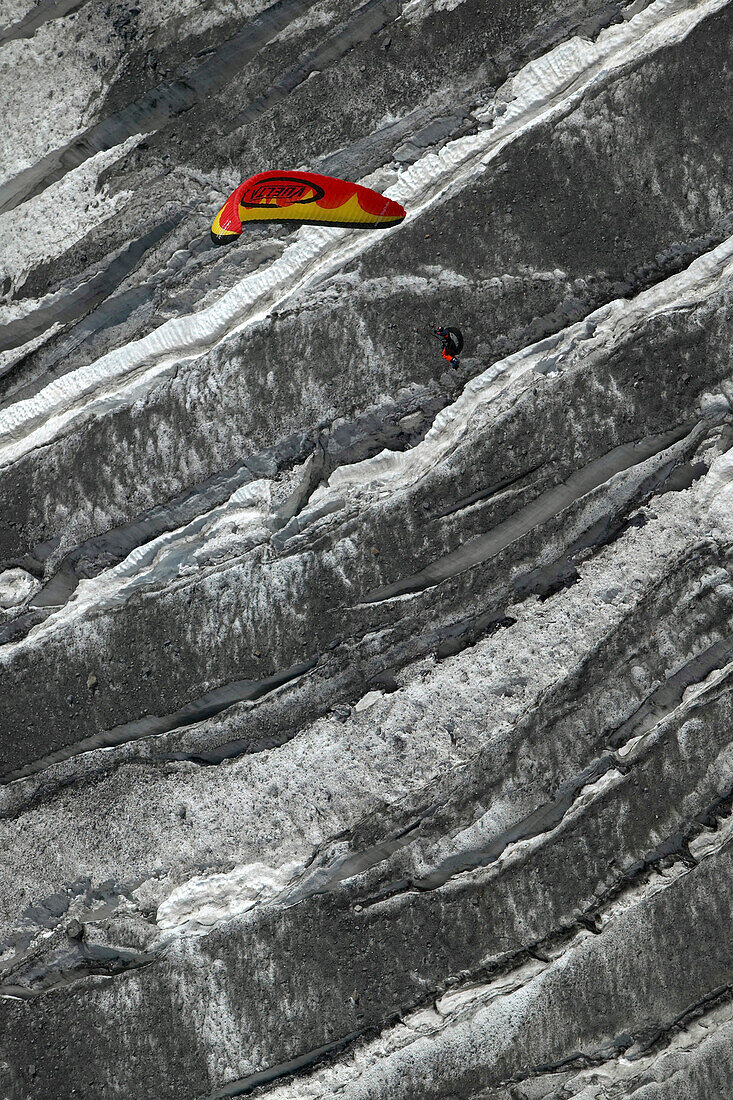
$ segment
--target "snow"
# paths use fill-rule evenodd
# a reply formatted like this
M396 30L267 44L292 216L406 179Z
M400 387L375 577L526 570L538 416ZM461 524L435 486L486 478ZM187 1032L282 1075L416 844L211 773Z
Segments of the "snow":
M189 933L206 934L215 923L241 916L256 905L260 905L274 898L298 871L302 871L302 865L296 862L271 867L261 862L253 862L223 874L194 877L173 891L158 907L157 922L160 929L170 933Z
M117 214L131 196L131 192L121 191L111 197L107 186L98 189L98 178L111 165L126 156L147 135L139 134L106 151L99 152L33 198L0 216L0 251L3 255L4 274L17 286L33 266L61 255L90 232ZM0 310L0 325L49 302L47 296L37 300L24 300L11 309Z
M38 582L27 572L19 568L12 568L0 572L0 608L7 609L14 607L22 603L38 586Z

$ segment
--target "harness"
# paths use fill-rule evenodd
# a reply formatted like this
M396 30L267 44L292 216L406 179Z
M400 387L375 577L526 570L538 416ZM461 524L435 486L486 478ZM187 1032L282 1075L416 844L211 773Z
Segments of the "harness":
M442 357L447 361L451 362L456 359L463 347L463 338L461 332L456 328L436 328L435 332L437 337L442 340Z

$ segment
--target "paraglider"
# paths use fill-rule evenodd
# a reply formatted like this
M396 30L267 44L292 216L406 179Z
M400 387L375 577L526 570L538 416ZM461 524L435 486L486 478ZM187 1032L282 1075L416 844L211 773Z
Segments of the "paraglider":
M400 204L362 185L315 173L294 171L271 171L256 174L238 186L215 217L211 229L212 240L217 244L227 243L242 234L244 222L288 222L358 228L384 228L394 226L404 219L406 212Z
M442 340L442 357L456 368L459 364L458 357L463 347L464 342L462 334L460 330L454 326L446 328L436 326L435 331L435 335Z

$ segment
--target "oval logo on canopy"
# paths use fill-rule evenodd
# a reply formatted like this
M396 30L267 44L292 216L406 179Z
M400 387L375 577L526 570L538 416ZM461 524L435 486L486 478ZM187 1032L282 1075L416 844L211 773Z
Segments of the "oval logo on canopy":
M301 178L277 175L256 182L247 187L240 198L240 205L246 207L280 207L296 204L305 204L316 202L324 196L324 189L317 184Z

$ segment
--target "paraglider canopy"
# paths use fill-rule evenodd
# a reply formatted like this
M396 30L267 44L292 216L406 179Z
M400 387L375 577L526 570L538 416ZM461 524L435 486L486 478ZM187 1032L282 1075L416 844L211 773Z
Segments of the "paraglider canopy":
M380 228L394 226L404 219L406 212L400 204L362 185L315 173L292 171L271 171L254 175L236 188L214 219L211 230L212 240L218 244L226 243L242 233L244 221L270 221L362 228Z

